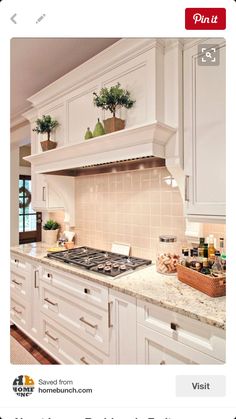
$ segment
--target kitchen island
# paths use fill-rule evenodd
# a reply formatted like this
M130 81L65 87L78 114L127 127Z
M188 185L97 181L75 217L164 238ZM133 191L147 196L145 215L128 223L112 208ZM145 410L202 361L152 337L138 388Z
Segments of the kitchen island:
M42 242L11 247L11 252L13 313L12 321L24 331L32 337L31 329L44 334L43 345L54 356L59 340L57 333L64 337L64 328L77 334L80 340L78 344L85 345L86 339L90 345L89 352L94 348L93 359L88 363L100 363L102 358L103 363L169 363L193 363L224 363L225 339L225 297L212 298L178 281L177 277L162 275L156 272L155 263L134 272L114 278L51 259L47 258L47 247ZM122 335L128 341L124 345L124 358L117 359L117 352L122 353L121 348L117 349L117 335L120 340ZM22 298L27 299L25 319L18 320L23 303ZM156 350L153 361L146 342L152 343L152 354L154 341ZM73 318L82 299L82 311L78 310L79 327ZM28 324L33 309L37 327ZM62 363L69 363L69 358L60 355L55 357ZM190 347L193 351L193 358L182 350ZM182 360L177 356L173 362L173 353L180 350ZM27 278L23 281L16 278L17 272L21 279L25 270ZM155 334L152 338L143 336L144 332ZM70 356L71 362L77 363L76 356ZM160 362L156 351L162 352ZM26 282L28 277L29 285L18 285ZM203 357L196 356L199 349ZM99 351L107 355L101 358ZM68 312L71 303L72 315ZM80 356L81 364L86 359ZM92 315L92 304L96 309ZM135 345L135 352L129 347ZM162 359L169 352L169 358ZM40 320L35 315L36 309ZM108 323L108 331L104 331ZM54 332L49 331L49 325ZM180 345L179 349L174 347Z

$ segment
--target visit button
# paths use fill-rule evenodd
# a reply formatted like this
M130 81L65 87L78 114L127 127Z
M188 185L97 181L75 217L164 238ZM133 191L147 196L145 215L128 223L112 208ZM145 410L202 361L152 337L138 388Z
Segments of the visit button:
M225 397L225 376L216 375L216 376L212 375L206 376L182 375L176 377L176 393L177 397Z

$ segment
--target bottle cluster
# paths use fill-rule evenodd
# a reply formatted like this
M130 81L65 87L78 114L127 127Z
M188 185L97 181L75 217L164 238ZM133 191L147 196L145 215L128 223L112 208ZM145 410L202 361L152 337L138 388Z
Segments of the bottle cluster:
M224 238L219 238L219 245L218 250L215 246L215 240L213 235L209 235L208 240L204 238L200 238L198 247L190 248L182 248L182 255L180 263L185 266L206 275L211 275L217 277L222 275L226 273L226 256L224 244Z

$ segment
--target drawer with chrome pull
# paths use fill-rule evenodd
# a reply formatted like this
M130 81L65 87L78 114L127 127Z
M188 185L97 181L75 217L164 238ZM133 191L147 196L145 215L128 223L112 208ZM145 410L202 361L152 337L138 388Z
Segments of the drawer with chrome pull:
M206 354L223 361L225 360L225 331L218 328L204 323L188 317L176 312L148 303L142 301L138 301L137 308L137 318L138 324L148 327L177 341L200 351Z
M10 264L11 268L10 268L12 272L16 272L16 273L21 271L22 273L30 270L30 264L25 261L25 259L18 255L13 253L11 253L10 260Z
M16 324L17 326L21 327L25 330L27 330L28 324L28 308L27 303L26 303L21 299L17 297L13 296L11 298L11 303L10 307L11 317L12 322Z
M44 347L50 354L53 357L59 362L63 364L82 364L86 365L93 364L102 364L106 362L106 356L101 353L97 351L92 347L72 333L51 319L44 315L41 315L41 321L42 341Z
M66 292L86 302L98 307L102 308L106 310L108 301L108 288L91 281L84 279L77 275L70 274L54 269L48 269L42 268L42 276L41 280L46 284L50 284L56 289L64 290Z
M27 273L23 273L11 271L11 282L10 284L11 288L11 292L16 293L14 294L19 295L23 298L27 298L28 294L28 278Z
M41 312L58 323L63 327L69 330L73 333L79 336L79 337L105 353L109 353L109 329L111 326L111 320L109 312L110 308L108 304L106 310L95 307L85 301L82 301L75 297L63 291L43 282L40 283Z

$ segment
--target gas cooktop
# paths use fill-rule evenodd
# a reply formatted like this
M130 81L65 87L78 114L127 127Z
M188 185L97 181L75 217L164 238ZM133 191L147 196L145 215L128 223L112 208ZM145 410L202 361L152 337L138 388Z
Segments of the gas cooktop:
M57 252L51 252L47 254L47 257L83 268L87 269L91 271L99 273L113 277L126 273L131 272L139 268L144 267L152 263L151 260L143 259L135 257L126 256L119 254L105 251L83 246L83 247L74 248L70 250L61 251Z

